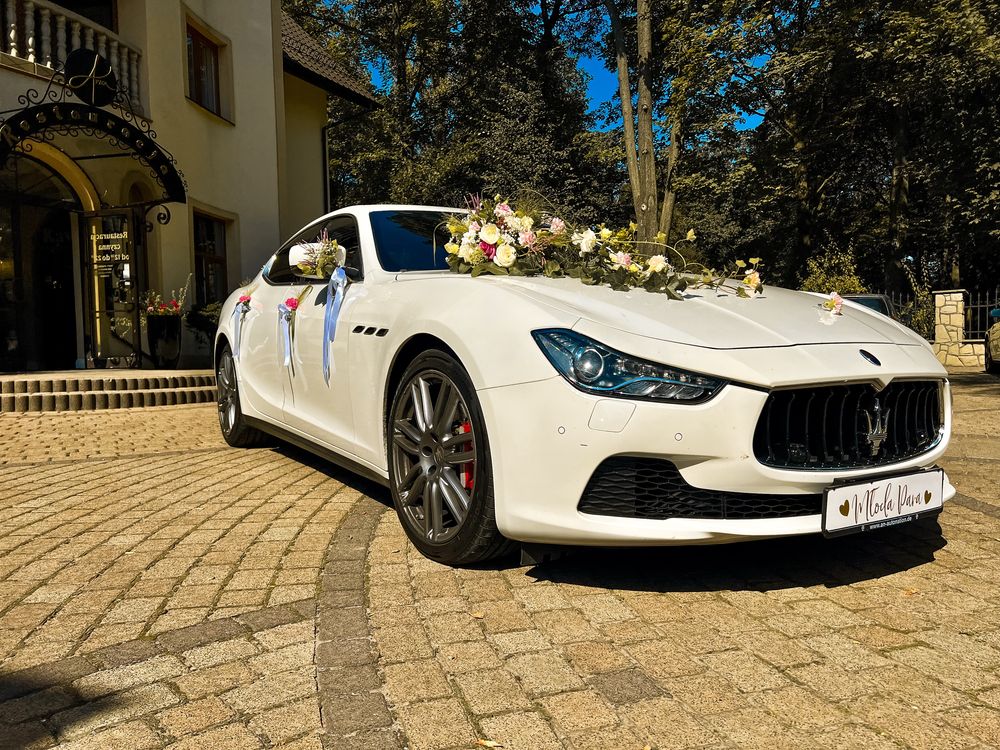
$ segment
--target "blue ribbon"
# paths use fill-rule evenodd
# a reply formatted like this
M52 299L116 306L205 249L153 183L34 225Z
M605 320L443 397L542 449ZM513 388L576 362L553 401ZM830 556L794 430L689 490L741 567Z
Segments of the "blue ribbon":
M282 331L284 354L283 364L286 368L291 366L291 354L292 344L291 327L290 325L293 311L283 303L278 303L279 321Z
M324 322L322 367L325 383L329 386L331 370L335 369L330 356L330 345L335 339L337 324L344 296L348 281L346 273L342 267L337 267L331 276L328 285Z
M240 354L241 327L245 311L242 302L237 304L232 313L232 321L233 337L232 354L234 361L238 361Z

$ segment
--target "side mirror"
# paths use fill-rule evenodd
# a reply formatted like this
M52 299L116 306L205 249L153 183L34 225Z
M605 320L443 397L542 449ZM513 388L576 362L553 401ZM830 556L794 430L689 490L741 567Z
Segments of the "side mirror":
M343 266L344 270L347 277L351 282L358 282L363 279L363 275L360 269L350 266ZM1000 313L1000 311L996 312Z
M1000 319L1000 308L996 309L993 309L990 313L990 317L994 319Z

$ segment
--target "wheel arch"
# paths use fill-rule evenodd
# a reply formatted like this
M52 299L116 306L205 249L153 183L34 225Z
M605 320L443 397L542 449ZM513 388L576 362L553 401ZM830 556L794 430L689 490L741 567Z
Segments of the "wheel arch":
M387 450L387 443L386 436L392 397L399 383L406 368L419 354L430 349L439 349L449 354L464 367L461 358L454 349L439 337L429 333L419 333L412 336L403 343L396 352L388 369L383 398L382 418L383 432L383 448Z
M229 342L226 334L220 333L217 337L214 345L213 354L213 370L217 370L219 358L223 349L227 346L229 346Z

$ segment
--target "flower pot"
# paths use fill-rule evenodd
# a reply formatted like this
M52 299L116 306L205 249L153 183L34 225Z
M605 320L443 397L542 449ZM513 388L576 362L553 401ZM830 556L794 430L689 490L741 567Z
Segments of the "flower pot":
M147 334L150 351L155 367L162 369L171 369L176 368L180 357L181 329L181 317L174 315L148 315L147 320Z

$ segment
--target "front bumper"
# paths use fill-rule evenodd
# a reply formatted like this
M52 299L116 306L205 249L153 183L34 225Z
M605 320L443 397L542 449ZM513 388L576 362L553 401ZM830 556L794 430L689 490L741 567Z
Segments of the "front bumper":
M686 482L695 487L737 493L772 495L820 494L836 481L857 480L933 466L946 451L951 425L950 409L946 409L944 438L932 450L913 459L873 469L826 471L783 470L761 465L754 456L752 443L756 423L768 393L730 383L711 401L698 405L678 405L595 397L577 390L557 375L545 380L478 391L485 415L493 466L497 524L502 533L512 539L536 543L623 546L718 543L821 532L821 515L747 520L674 518L663 520L637 519L581 513L577 507L591 474L605 459L619 454L669 459L675 464ZM946 477L944 498L949 500L956 492Z

